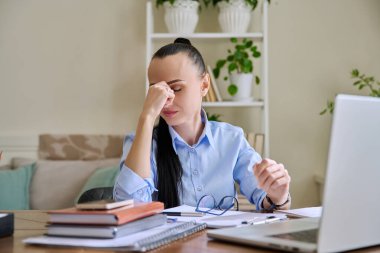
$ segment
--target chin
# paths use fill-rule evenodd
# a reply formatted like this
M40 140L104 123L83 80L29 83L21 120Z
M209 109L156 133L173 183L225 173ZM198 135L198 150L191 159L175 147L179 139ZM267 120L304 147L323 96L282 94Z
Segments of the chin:
M169 118L169 119L164 117L164 119L168 125L173 127L181 124L182 122L182 121L175 119Z

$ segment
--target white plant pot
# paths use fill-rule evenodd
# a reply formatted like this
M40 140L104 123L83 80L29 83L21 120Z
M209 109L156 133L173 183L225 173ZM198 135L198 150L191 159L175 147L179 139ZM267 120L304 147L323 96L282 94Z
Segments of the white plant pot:
M165 13L165 17L164 17L166 25L168 29L169 33L177 33L188 34L193 33L198 22L199 17L198 12L199 3L195 1L189 0L177 0L172 5L168 2L164 2Z
M231 99L235 101L251 101L253 100L252 93L252 86L253 74L251 73L248 74L244 73L233 73L229 75L229 79L230 81L227 87L231 84L231 83L236 85L238 89L237 93L235 95L231 96Z
M250 5L246 4L244 0L228 0L230 2L222 1L217 4L219 8L219 14L218 18L219 22L222 32L227 33L245 33L248 29L252 11Z

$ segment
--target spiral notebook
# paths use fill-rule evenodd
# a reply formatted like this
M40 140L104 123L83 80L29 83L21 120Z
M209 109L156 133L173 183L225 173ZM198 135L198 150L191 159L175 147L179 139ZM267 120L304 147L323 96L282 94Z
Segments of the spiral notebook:
M161 226L130 235L121 237L114 239L90 239L76 238L60 237L44 236L28 238L22 241L23 243L30 244L52 246L85 247L98 248L108 249L106 248L112 249L119 248L117 249L139 251L144 252L170 243L173 241L180 239L206 228L206 223L197 224L194 222L175 222L173 223L167 223Z

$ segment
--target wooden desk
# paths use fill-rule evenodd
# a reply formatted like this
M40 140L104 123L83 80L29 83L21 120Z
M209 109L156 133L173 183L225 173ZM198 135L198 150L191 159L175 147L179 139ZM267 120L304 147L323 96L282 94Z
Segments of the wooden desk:
M41 211L15 211L15 232L13 237L0 238L0 253L62 253L103 252L119 252L121 251L100 250L96 249L48 247L41 246L23 245L22 240L28 237L41 235L46 232L45 225L47 218L47 214ZM210 252L242 253L249 252L271 252L271 251L252 247L232 244L216 241L209 239L206 234L206 231L202 231L183 239L179 240L168 245L149 252L174 252L187 253ZM364 249L356 252L380 252L380 246Z

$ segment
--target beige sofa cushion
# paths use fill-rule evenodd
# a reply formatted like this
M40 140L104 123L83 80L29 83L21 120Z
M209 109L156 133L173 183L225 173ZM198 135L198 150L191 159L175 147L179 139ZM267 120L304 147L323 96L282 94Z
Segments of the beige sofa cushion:
M82 134L64 135L66 134L59 135L44 134L39 136L39 159L50 160L96 160L114 158L118 158L122 156L123 136L121 135L96 135Z
M76 197L90 175L98 168L118 165L120 161L118 157L117 159L108 159L89 161L72 161L66 160L62 161L42 160L38 160L36 163L36 170L32 179L30 196L31 204L31 209L36 209L45 210L65 208L73 206Z

